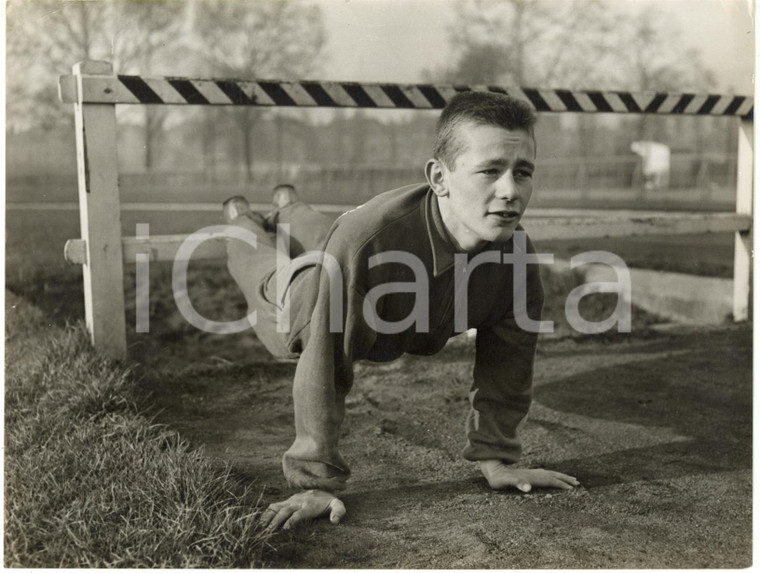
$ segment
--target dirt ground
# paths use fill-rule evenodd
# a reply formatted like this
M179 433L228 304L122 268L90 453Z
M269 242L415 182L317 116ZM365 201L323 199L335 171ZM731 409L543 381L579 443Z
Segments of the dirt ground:
M385 365L358 364L355 387L349 397L341 450L354 471L349 489L341 496L349 511L343 523L335 527L323 519L299 530L277 534L266 556L268 566L278 568L739 568L751 566L752 330L748 327L701 330L683 328L616 338L542 340L536 364L535 401L522 431L525 449L521 467L548 467L576 476L583 485L573 491L539 490L529 493L491 491L475 466L460 458L473 353L471 344L461 337L435 358L406 357ZM238 471L265 487L264 502L278 501L289 494L280 472L280 457L293 438L290 386L295 364L254 359L245 363L202 364L144 375L143 382L150 387L160 418L210 456L231 462Z

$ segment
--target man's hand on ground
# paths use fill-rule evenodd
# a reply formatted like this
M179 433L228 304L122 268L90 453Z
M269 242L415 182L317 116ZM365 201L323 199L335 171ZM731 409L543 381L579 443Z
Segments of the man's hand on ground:
M261 519L267 529L274 530L282 525L282 529L290 529L301 523L329 513L330 521L334 524L338 524L346 513L345 505L334 494L319 490L308 490L296 494L284 501L271 504L262 514Z
M576 478L562 473L543 469L517 469L509 467L499 460L487 460L479 462L481 470L492 489L506 489L512 486L524 492L529 492L534 487L546 487L564 489L571 489L581 483Z

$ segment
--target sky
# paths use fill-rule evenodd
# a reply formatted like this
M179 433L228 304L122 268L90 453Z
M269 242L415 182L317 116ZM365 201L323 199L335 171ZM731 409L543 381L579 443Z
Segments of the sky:
M453 22L453 0L315 0L322 8L328 34L327 57L317 79L353 81L382 81L408 83L421 81L420 71L446 62L450 55L448 47L448 28ZM684 42L702 52L706 64L716 75L718 90L750 95L754 92L752 76L754 65L753 24L748 0L659 0L658 6L664 9L682 29ZM623 4L630 10L645 10L649 2L645 0L603 0L610 3Z

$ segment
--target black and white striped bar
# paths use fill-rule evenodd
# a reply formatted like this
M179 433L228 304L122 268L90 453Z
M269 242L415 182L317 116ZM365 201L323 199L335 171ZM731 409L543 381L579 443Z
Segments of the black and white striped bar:
M520 88L485 85L440 85L422 84L400 85L394 84L308 81L292 82L261 80L250 81L174 78L146 78L135 76L86 76L81 76L82 103L144 104L236 105L311 107L422 109L440 109L457 93L465 91L489 91L507 94L527 101L539 112L637 113L679 115L734 116L749 119L753 113L753 97L740 95L721 95L678 93L646 93L606 91ZM77 101L77 76L60 76L60 97L63 102L73 103Z

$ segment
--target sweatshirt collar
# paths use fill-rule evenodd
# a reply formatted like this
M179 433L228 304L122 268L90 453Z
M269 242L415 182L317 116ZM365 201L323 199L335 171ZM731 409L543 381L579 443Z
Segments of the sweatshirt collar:
M455 255L458 251L450 239L443 220L435 193L430 188L425 198L425 218L433 259L433 266L434 278L439 276L453 267L455 262ZM489 243L477 252L482 252L492 246L504 252L511 252L513 247L512 238L504 243ZM472 256L477 253L469 253L468 258ZM524 230L519 225L517 229Z
M437 277L454 266L456 249L449 239L440 211L435 193L430 189L425 198L425 217L428 235L429 240L433 257L433 268L434 276Z

